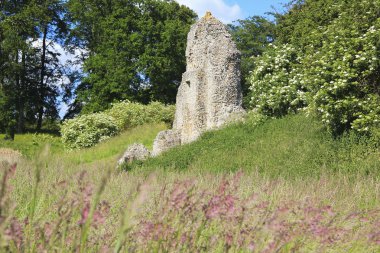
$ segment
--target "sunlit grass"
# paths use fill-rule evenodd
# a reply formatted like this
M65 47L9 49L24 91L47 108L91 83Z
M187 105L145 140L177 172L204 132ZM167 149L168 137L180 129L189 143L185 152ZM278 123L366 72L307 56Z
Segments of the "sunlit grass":
M75 150L67 152L62 156L62 159L67 160L75 164L87 163L100 161L105 160L115 165L115 161L128 147L128 146L134 143L141 143L150 149L152 149L153 141L159 131L165 130L168 127L163 123L161 124L149 124L130 129L124 132L117 136L107 140L91 148L85 149L79 151Z
M264 206L250 212L254 216L246 225L258 224L259 229L254 233L258 252L268 246L267 228L256 220L261 219L269 222L276 209L286 204L297 213L306 205L322 211L329 205L337 217L332 226L356 227L349 233L347 241L339 241L331 247L331 252L349 251L354 252L377 252L376 240L368 241L379 214L374 212L380 208L379 158L377 149L370 143L353 135L334 140L316 120L300 115L277 120L269 120L254 128L248 119L245 124L238 124L205 134L200 141L174 149L157 158L149 160L142 164L135 164L129 172L115 169L117 160L130 143L139 142L151 148L156 133L166 128L165 124L145 125L128 131L89 149L68 152L60 148L59 143L48 145L44 142L34 145L30 144L31 136L23 136L8 146L28 151L30 155L19 158L15 176L11 179L12 191L9 198L17 204L12 213L21 221L30 216L32 209L34 214L33 226L26 225L30 232L28 239L36 244L40 242L37 231L49 231L45 226L55 226L59 220L67 225L69 233L78 236L76 244L62 233L63 226L56 235L59 241L51 241L43 247L50 249L65 246L67 252L86 247L88 252L100 252L103 246L112 251L119 245L123 252L133 245L144 251L176 251L173 242L160 237L162 241L138 237L134 233L143 233L141 224L152 224L173 226L178 236L185 232L196 233L191 224L198 219L208 224L200 227L202 236L196 245L189 243L182 251L189 252L206 250L218 252L226 246L224 231L232 231L238 236L241 228L223 220L209 223L204 212L210 204L205 193L217 195L226 179L230 186L236 184L232 194L239 201L251 196L257 196L257 204ZM284 244L281 252L291 252L301 242L304 252L314 252L329 245L318 241L318 236L312 237L308 234L297 234L293 241ZM92 203L100 186L104 187L96 208L103 212L104 222L94 221L97 228L88 225L84 231L81 223L90 199ZM197 209L191 215L184 209L173 209L170 203L177 201L174 192L177 188L190 190L179 199L190 197L184 203ZM67 208L73 212L67 219L59 212L60 208ZM285 221L302 222L302 217L295 215ZM353 214L358 214L357 219L346 222L344 218ZM234 182L237 170L243 173L238 183ZM208 235L214 235L221 244L215 245ZM36 169L41 175L36 189ZM233 249L240 251L241 247L234 243ZM283 232L290 232L291 227L286 227ZM160 236L172 230L161 231ZM94 212L94 216L99 218L100 213ZM150 234L161 230L151 229ZM262 211L270 216L260 216ZM26 145L20 145L22 137ZM86 243L79 239L86 237ZM107 183L101 182L106 177ZM24 149L31 146L35 149ZM37 197L33 198L34 191Z
M126 150L129 145L135 142L143 143L143 144L152 149L153 141L158 132L167 128L167 126L163 123L158 124L149 124L126 130L119 135L103 142L91 148L79 150L67 150L64 148L60 138L58 137L45 134L17 134L14 141L7 141L3 140L4 135L0 135L0 146L17 150L27 157L33 160L36 156L40 154L46 146L49 146L50 158L56 157L70 164L77 164L95 162L106 159L111 162L115 160L122 152Z
M92 240L88 241L90 251L99 251L102 247L97 243L102 240L102 245L112 249L120 238L119 229L124 226L127 232L122 234L123 253L130 243L142 247L146 244L150 246L139 250L158 250L156 240L149 241L148 237L139 244L132 231L137 232L144 228L138 224L148 222L171 225L178 224L174 229L182 233L191 228L190 224L202 216L202 212L198 213L209 201L207 196L203 196L204 192L218 195L225 179L233 189L231 193L236 198L242 200L254 195L258 205L264 205L257 211L249 213L256 216L249 224L260 224L255 236L261 248L270 243L265 238L267 229L255 218L270 219L276 215L275 210L285 205L299 213L306 207L322 210L329 205L338 218L330 225L340 227L342 221L345 228L355 224L356 230L349 231L349 242L335 243L332 252L340 252L344 249L358 247L358 253L362 250L377 250L375 244L367 242L367 235L371 235L375 223L356 220L344 221L345 217L356 214L364 218L379 219L378 213L370 214L380 206L380 181L364 176L359 176L354 180L349 176L339 173L333 177L324 174L319 178L297 179L289 180L282 177L273 178L264 176L258 171L244 172L239 181L234 181L235 173L211 173L205 172L161 170L155 172L139 171L123 172L117 171L109 163L95 163L74 167L68 167L61 161L48 162L48 156L41 156L38 164L47 164L47 167L42 166L40 172L42 176L39 182L35 210L35 223L43 227L45 223L54 224L60 218L57 210L61 198L69 192L67 203L73 198L81 203L81 196L91 189L94 195L104 177L108 179L98 203L105 201L111 208L106 214L105 223L97 224L97 228L89 227L87 232ZM33 204L31 196L36 183L35 178L35 170L31 164L21 162L12 183L13 189L12 198L17 204L15 215L21 220L27 217ZM215 235L221 243L225 243L224 230L240 234L239 226L224 221L214 224L215 228L203 227L201 233ZM322 247L330 247L329 244L320 243L318 238L310 238L303 234L296 234L312 249L307 252L313 252ZM190 216L184 215L185 209L172 209L171 203L188 200L187 194L189 194L189 205L198 210ZM73 232L81 228L78 224L82 218L83 206L79 205L70 218ZM173 243L162 238L163 249L169 250ZM79 183L80 171L86 170L83 183ZM189 192L184 195L174 189L185 187ZM177 211L182 224L189 224L184 227L180 226L176 218ZM206 243L211 251L219 252L217 248ZM127 216L127 224L121 225L122 218ZM302 222L301 217L291 215L298 222ZM205 204L193 202L199 197ZM167 219L161 220L160 215L169 215ZM280 252L292 252L291 248ZM188 252L198 249L189 247ZM283 230L290 232L290 227ZM108 178L108 170L112 171ZM189 183L194 186L187 187ZM173 192L179 196L179 200Z
M310 177L317 178L324 174L331 174L338 173L355 176L359 174L374 177L380 177L380 166L379 151L376 147L376 143L370 143L367 139L359 137L353 134L345 135L338 139L333 139L329 133L324 129L322 123L312 118L301 114L289 116L281 119L269 119L263 124L254 128L248 119L246 123L229 126L221 130L205 133L200 140L194 143L175 148L160 156L149 160L142 165L136 164L131 168L154 171L158 169L189 170L209 172L224 172L240 170L249 171L258 171L262 174L274 177L282 176L289 179Z

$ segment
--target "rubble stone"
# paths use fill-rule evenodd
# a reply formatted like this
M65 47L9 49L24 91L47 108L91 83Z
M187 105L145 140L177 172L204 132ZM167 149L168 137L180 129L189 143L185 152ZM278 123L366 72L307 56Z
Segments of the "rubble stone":
M174 130L168 130L164 131L161 131L157 136L154 141L153 148L152 156L156 156L166 151L171 148L176 146L181 145L181 141L180 137L179 132L178 132Z
M128 148L124 154L119 160L118 162L118 166L121 166L126 163L131 163L135 160L144 160L150 157L150 152L144 145L139 143L135 143L128 147Z

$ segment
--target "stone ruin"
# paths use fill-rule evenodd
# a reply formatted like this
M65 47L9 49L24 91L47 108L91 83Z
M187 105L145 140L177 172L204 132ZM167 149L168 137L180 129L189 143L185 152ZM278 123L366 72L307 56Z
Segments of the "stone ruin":
M124 164L126 163L127 164L131 163L135 160L141 160L139 161L145 160L151 156L151 154L147 148L142 144L136 143L135 143L128 147L128 148L118 162L118 167L120 167Z
M242 117L245 112L242 106L242 94L240 82L241 78L240 67L240 54L225 25L207 12L205 16L192 26L187 39L186 59L187 63L186 71L183 75L181 84L179 87L176 99L176 110L174 122L172 130L167 130L159 133L154 142L152 155L156 156L172 147L191 142L195 140L205 131L217 128L228 122Z

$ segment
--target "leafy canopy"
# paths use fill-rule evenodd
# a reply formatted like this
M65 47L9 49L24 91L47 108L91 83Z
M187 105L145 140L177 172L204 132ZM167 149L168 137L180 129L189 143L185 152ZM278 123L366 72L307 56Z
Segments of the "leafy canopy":
M295 3L288 13L277 19L277 44L274 48L255 60L257 65L251 76L251 88L253 92L251 103L255 109L265 114L273 116L280 116L298 109L302 108L311 113L317 114L333 134L338 135L350 129L363 133L379 137L380 118L379 104L380 100L380 60L380 1L355 0L351 1L341 0L337 1L323 0L318 1L308 0Z

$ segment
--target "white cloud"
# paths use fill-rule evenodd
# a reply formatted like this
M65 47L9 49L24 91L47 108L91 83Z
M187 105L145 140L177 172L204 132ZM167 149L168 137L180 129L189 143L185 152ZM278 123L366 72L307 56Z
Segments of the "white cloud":
M234 21L243 17L243 13L242 10L238 4L229 5L222 0L176 0L179 4L185 5L192 9L197 13L199 17L203 17L206 11L211 11L213 15L220 20L225 23L230 23Z

